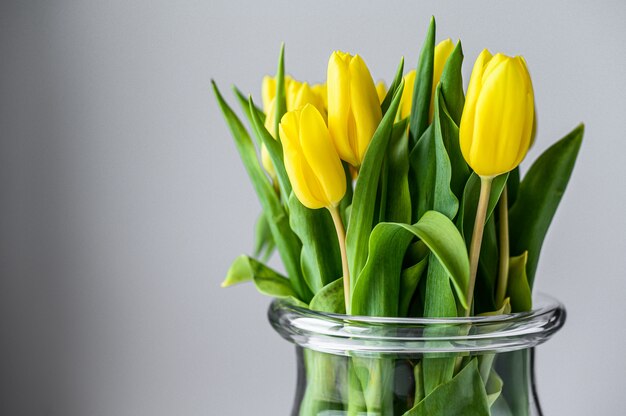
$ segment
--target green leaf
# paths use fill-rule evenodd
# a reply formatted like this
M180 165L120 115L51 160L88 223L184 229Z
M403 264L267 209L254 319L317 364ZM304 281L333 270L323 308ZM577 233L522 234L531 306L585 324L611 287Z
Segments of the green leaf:
M499 354L495 363L495 369L501 378L505 387L500 397L494 405L497 405L501 399L505 399L512 415L519 416L531 416L529 406L531 393L529 389L530 371L531 366L530 362L532 349L524 349L522 350L514 351L504 354Z
M511 208L514 204L516 200L519 191L520 181L520 170L519 166L509 173L509 177L507 181L508 199L508 207Z
M266 217L263 212L261 212L255 225L254 236L254 247L253 249L254 257L264 262L268 260L275 249L275 245L269 224Z
M279 126L282 116L287 112L285 86L285 67L284 63L285 45L283 42L280 49L278 65L276 76L276 93L275 98L276 102L274 108L275 112L274 127L274 137L279 138Z
M405 57L401 57L401 59L396 71L393 81L389 88L389 89L381 105L382 112L383 116L387 111L392 101L395 92L403 78L404 58Z
M408 316L409 309L411 300L416 290L420 280L428 264L428 255L426 255L417 263L403 270L402 270L400 278L400 297L399 316Z
M381 203L381 207L384 221L394 222L411 223L411 199L409 190L408 175L409 165L407 131L407 121L406 119L394 125L385 161L385 175L383 176L382 185L385 189L384 198Z
M249 281L253 281L258 291L263 294L274 297L282 298L287 297L297 297L292 287L290 280L258 261L245 255L240 255L232 264L221 287L228 287L238 283Z
M420 53L418 64L416 70L416 75L412 100L412 105L410 117L409 138L411 149L426 130L428 125L432 90L434 63L435 33L435 20L432 16L426 37Z
M248 98L235 86L233 86L233 90L240 106L249 122L251 127L253 128L252 113L249 105ZM265 121L266 116L261 108L255 106L254 110L257 115L262 122L262 125ZM256 145L260 148L261 144L260 140L255 134L254 138L256 139Z
M522 255L510 258L509 263L509 271L507 291L506 292L508 297L510 298L511 308L513 312L521 312L530 311L532 308L532 298L531 289L527 277L526 272L528 253L524 252Z
M516 201L509 212L511 244L511 253L516 256L528 250L528 259L526 271L530 287L532 288L543 241L569 181L581 145L585 127L581 124L565 137L550 147L534 162L521 183Z
M380 223L372 231L369 244L370 255L353 291L351 307L353 314L375 316L398 316L400 276L404 254L413 236L420 238L441 264L445 273L445 280L448 285L451 279L461 303L466 306L466 293L469 280L469 262L465 245L458 231L452 222L442 214L435 211L429 211L414 225L395 223Z
M265 173L260 166L255 147L249 135L241 122L223 98L216 84L212 81L213 89L222 112L230 129L242 161L265 214L267 217L274 240L298 298L306 303L311 299L312 294L304 281L300 267L300 259L301 243L289 226L288 217Z
M296 196L292 193L289 199L290 221L291 227L298 236L302 242L301 264L305 280L313 293L317 293L327 284L342 276L342 268L340 251L336 233L330 213L325 209L312 210L302 205Z
M460 124L461 117L464 106L465 100L463 89L462 69L463 55L461 42L459 41L454 49L451 53L446 62L439 82L440 82L441 93L443 97L443 103L447 109L452 120L458 127Z
M364 158L354 192L353 199L347 231L346 244L351 280L351 294L356 283L356 278L360 273L367 259L369 237L372 227L381 168L385 154L390 138L394 120L398 108L404 85L402 80L395 93L391 105L374 134Z
M405 413L404 416L460 415L467 416L489 416L490 414L487 397L483 383L478 370L477 364L474 358L450 381L438 387L429 394L421 401L415 405L412 409Z
M422 136L411 153L410 160L414 172L415 193L412 197L414 215L419 219L427 210L437 210L452 219L456 215L458 208L458 200L450 188L452 171L450 160L443 141L441 122L442 115L439 109L439 102L436 96L433 123Z
M346 314L343 284L343 278L339 278L323 287L321 290L317 292L311 301L309 306L311 310L313 310L327 313Z
M455 196L459 199L462 197L464 188L469 177L470 177L471 171L461 152L459 138L459 127L448 112L441 89L443 85L436 89L435 103L434 104L439 111L438 117L432 119L437 122L440 129L443 142L450 160L451 170L450 187Z
M487 399L489 407L492 407L500 395L502 391L503 385L503 381L496 372L492 370L490 373L487 383L485 387L487 395Z
M251 97L249 97L249 110L251 114L253 126L257 137L266 147L269 155L272 161L283 197L287 200L292 190L291 184L284 165L283 158L283 151L281 141L273 138L271 134L267 130L256 112L252 110L256 107L255 106Z

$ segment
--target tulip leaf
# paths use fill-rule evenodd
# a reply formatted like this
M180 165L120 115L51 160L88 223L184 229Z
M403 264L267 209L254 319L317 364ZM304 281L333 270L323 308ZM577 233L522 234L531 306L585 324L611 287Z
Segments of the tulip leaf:
M383 189L381 200L381 221L411 223L411 202L408 179L409 162L408 151L407 128L407 118L394 125L385 161L383 180L381 180L381 185Z
M410 117L409 140L412 149L420 137L422 137L428 126L432 89L434 65L435 33L436 26L434 17L432 16L426 37L421 50L416 72L413 95L412 96L412 105Z
M509 270L508 283L506 293L510 300L511 308L512 312L524 312L532 310L532 298L531 289L527 277L526 270L528 255L525 251L522 255L509 258Z
M289 199L290 221L291 227L298 236L302 242L301 264L305 280L313 293L317 293L326 285L342 276L342 264L337 236L330 213L325 209L310 209L301 204L297 197L292 193Z
M245 255L240 255L232 264L221 287L228 287L240 283L248 281L253 281L258 291L263 294L274 297L282 298L289 297L297 297L292 287L290 280L280 274L262 263L257 261L252 258Z
M251 112L248 99L236 86L233 86L233 90L240 106L249 122L251 127L254 128ZM256 106L255 107L255 112L258 116L261 121L262 125L265 121L266 117L262 109ZM260 140L255 134L254 137L256 140L256 144L259 148L262 142Z
M410 162L413 168L414 195L412 195L414 218L420 218L426 211L434 209L453 219L458 209L458 200L450 188L452 171L450 161L443 140L440 119L441 113L436 105L432 124L424 133L412 151L410 157Z
M300 267L300 261L301 243L290 227L288 217L277 195L260 165L255 148L250 137L242 123L223 98L216 84L212 81L213 89L218 103L230 129L242 161L254 188L268 221L274 240L298 298L306 303L311 299L312 295L304 280Z
M523 349L499 355L495 362L495 370L501 378L505 387L502 391L500 398L494 403L494 407L501 400L505 400L511 414L518 416L530 416L531 414L529 406L531 394L528 381L530 376L531 362L531 356L533 349Z
M434 119L439 125L443 142L450 160L451 172L450 187L455 196L460 200L462 197L464 188L469 177L470 177L471 171L461 152L459 138L459 129L458 125L452 118L448 111L443 95L443 84L435 91L435 102L434 104L439 111L439 115L438 119Z
M374 219L375 206L381 169L390 138L396 114L404 86L403 80L396 90L390 107L375 132L366 152L359 174L354 191L353 200L350 211L350 217L347 229L346 244L351 279L350 284L352 290L356 283L356 279L365 264L367 258L369 237Z
M402 262L408 246L413 237L418 237L429 249L442 266L445 282L449 285L451 280L461 303L466 307L467 303L465 296L469 279L469 262L465 245L457 229L449 219L439 212L429 211L414 225L395 223L379 223L372 231L369 243L369 256L352 294L351 313L372 316L398 316L398 308Z
M318 291L312 299L309 306L311 310L313 310L327 313L346 314L345 306L345 302L343 286L343 278L339 278L323 287L320 291Z
M533 164L522 180L515 203L511 208L509 214L511 250L511 254L518 255L528 250L528 257L526 271L530 288L532 288L539 258L540 251L546 234L571 176L582 141L585 126L581 124L565 137L548 148Z
M267 218L263 212L261 212L255 225L254 238L255 238L253 251L254 257L264 262L269 259L275 248L275 244L273 239Z
M292 187L283 162L283 151L281 142L273 137L267 130L256 112L252 110L256 107L255 106L251 97L249 97L249 110L251 114L253 126L257 137L265 145L275 170L280 188L285 200L289 198L292 190Z
M402 80L403 76L404 61L404 57L402 57L398 66L392 83L381 105L382 114L384 115L387 111L392 101L395 92L397 88Z
M280 49L278 65L276 76L276 85L275 104L274 109L275 113L274 126L274 137L279 138L279 126L282 116L287 112L285 86L285 68L284 61L285 45L283 42ZM285 195L288 197L289 193Z
M458 126L460 125L461 116L464 107L465 99L463 88L462 70L463 54L461 43L459 40L454 50L451 53L446 62L440 80L441 92L445 106L452 121Z
M418 286L420 280L424 273L428 264L429 255L426 255L417 263L409 267L402 270L400 278L400 295L399 316L408 316L410 303Z
M508 200L508 204L509 210L513 206L516 200L519 191L520 181L520 170L519 166L513 170L509 173L509 177L507 181Z
M487 396L484 385L479 373L476 359L472 359L456 376L446 383L441 385L435 389L411 409L404 414L404 416L452 415L475 416L489 416L490 414Z
M503 385L503 381L495 371L491 370L485 387L486 391L488 404L490 408L492 407L495 402L499 397L502 391Z

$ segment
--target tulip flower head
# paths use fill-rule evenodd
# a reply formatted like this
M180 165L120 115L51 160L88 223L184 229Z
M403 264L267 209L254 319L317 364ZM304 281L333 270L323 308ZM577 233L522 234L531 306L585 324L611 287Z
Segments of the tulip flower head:
M339 157L332 142L328 129L321 114L317 108L311 104L307 104L301 109L289 111L282 117L279 128L280 136L283 147L285 168L293 188L294 193L303 205L312 209L336 207L346 193L346 184L345 173Z
M488 177L496 176L513 170L524 158L531 143L534 117L534 99L532 83L525 61L521 56L511 57L501 54L491 55L488 50L484 50L477 59L472 72L460 125L460 147L466 161L478 175Z
M376 88L370 72L362 58L358 55L353 56L343 52L336 51L332 53L328 63L327 80L328 115L328 128L337 152L342 159L356 167L360 166L373 135L382 118L382 113Z

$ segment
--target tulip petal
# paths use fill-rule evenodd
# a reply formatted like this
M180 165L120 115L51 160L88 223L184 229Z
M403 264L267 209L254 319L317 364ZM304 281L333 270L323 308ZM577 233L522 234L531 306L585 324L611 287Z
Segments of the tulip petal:
M327 206L334 206L338 204L346 192L346 184L345 173L339 157L336 152L321 114L314 106L307 104L302 110L300 118L300 143L302 148L302 152L313 173L312 177L316 178L323 194L318 197L328 202Z
M327 74L328 125L329 130L332 140L337 152L342 159L355 166L358 166L358 159L350 144L348 131L349 127L348 119L351 112L350 87L349 55L337 51L332 54L329 60Z
M358 157L359 164L363 160L365 153L374 133L382 118L382 113L375 86L371 75L365 63L359 55L355 55L350 64L350 103L355 122L356 130L356 145L353 149Z

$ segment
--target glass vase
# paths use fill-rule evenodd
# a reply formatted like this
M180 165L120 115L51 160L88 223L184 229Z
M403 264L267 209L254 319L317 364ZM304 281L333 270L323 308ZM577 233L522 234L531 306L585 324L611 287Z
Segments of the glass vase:
M534 347L548 340L565 322L564 306L548 295L535 295L533 311L512 314L463 318L387 318L352 316L322 313L296 306L286 300L276 300L271 304L268 314L270 322L279 334L296 345L297 369L297 383L292 415L309 416L421 415L438 416L531 416L542 415L534 380Z

